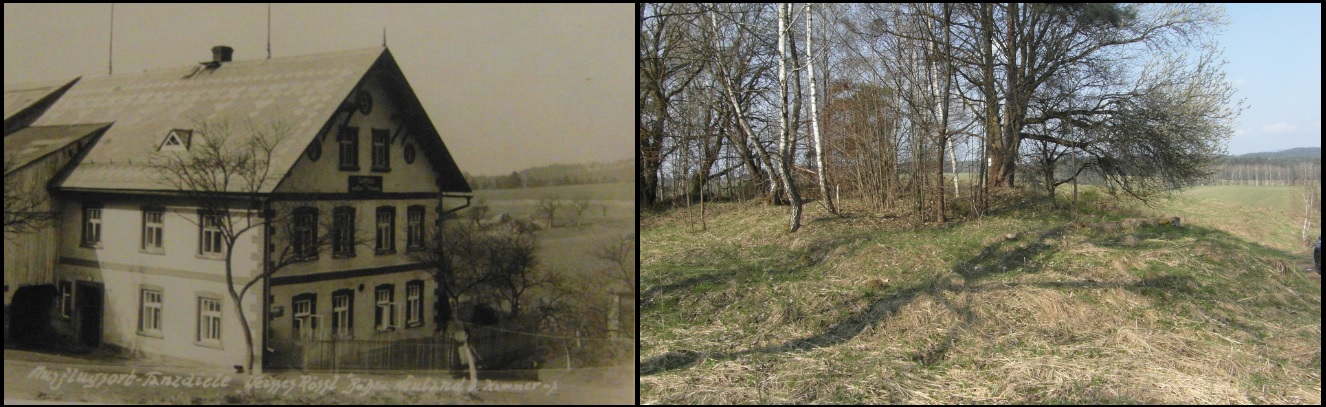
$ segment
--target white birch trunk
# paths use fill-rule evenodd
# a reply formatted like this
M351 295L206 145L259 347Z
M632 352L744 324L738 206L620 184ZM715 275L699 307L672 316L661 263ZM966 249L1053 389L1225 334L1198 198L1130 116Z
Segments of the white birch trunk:
M825 164L821 136L818 124L816 81L814 73L815 62L811 39L811 27L812 23L811 4L807 3L805 7L806 25L806 51L808 62L807 66L810 85L810 104L812 131L816 160L817 172L820 195L830 213L837 213L835 205L828 192L825 170Z

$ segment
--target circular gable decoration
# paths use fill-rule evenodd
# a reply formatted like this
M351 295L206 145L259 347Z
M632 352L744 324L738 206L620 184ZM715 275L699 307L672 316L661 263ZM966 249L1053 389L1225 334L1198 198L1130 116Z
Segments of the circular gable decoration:
M407 164L413 164L415 160L416 156L416 152L415 148L413 144L406 143L404 150L404 159Z
M357 95L356 102L360 113L366 115L367 115L371 112L373 103L371 94L366 90L360 90Z
M307 148L306 153L307 157L312 161L316 162L320 158L321 152L321 145L320 140L316 140Z

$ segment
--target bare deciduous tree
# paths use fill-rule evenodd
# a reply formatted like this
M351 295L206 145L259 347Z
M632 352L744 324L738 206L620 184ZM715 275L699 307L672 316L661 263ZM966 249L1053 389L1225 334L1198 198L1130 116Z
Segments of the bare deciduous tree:
M4 165L5 178L4 185L4 213L5 223L4 230L7 238L13 234L30 232L50 226L57 216L57 212L52 208L41 183L28 179L21 172L11 173L15 169L10 155L6 154Z
M224 255L226 286L245 337L247 348L247 371L252 372L255 359L253 333L241 302L252 287L286 267L303 261L333 240L331 225L297 221L295 213L273 210L272 202L262 193L279 181L283 170L271 168L273 153L289 136L289 127L282 123L235 123L227 121L199 121L196 126L192 142L187 150L164 153L154 156L148 164L158 182L180 193L200 210L198 218L184 216L185 220L216 229ZM281 248L267 268L245 281L235 274L235 245L245 233L257 233L270 226L279 230L277 238L284 237ZM353 244L366 244L366 240L357 240Z

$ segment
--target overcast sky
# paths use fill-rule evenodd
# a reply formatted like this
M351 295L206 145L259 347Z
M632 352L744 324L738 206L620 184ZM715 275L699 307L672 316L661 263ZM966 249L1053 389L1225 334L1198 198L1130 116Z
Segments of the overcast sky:
M589 5L427 5L275 4L271 6L272 58L382 46L385 26L388 46L461 169L475 175L504 174L530 167L561 163L613 161L634 158L634 10L631 4ZM211 46L228 45L235 49L234 60L254 60L266 58L267 4L173 5L116 4L114 8L113 66L115 74L187 66L211 59ZM4 83L9 84L107 76L112 7L107 4L5 4L4 9Z

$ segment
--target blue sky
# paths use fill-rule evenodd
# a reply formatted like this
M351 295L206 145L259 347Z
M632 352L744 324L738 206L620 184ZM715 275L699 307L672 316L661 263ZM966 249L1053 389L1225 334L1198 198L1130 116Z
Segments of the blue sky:
M1229 142L1229 153L1235 155L1255 152L1276 151L1297 147L1321 147L1321 4L1227 4L1226 9L1231 23L1219 39L1225 50L1227 79L1233 82L1238 91L1237 97L1244 99L1248 107L1239 118L1234 138Z

